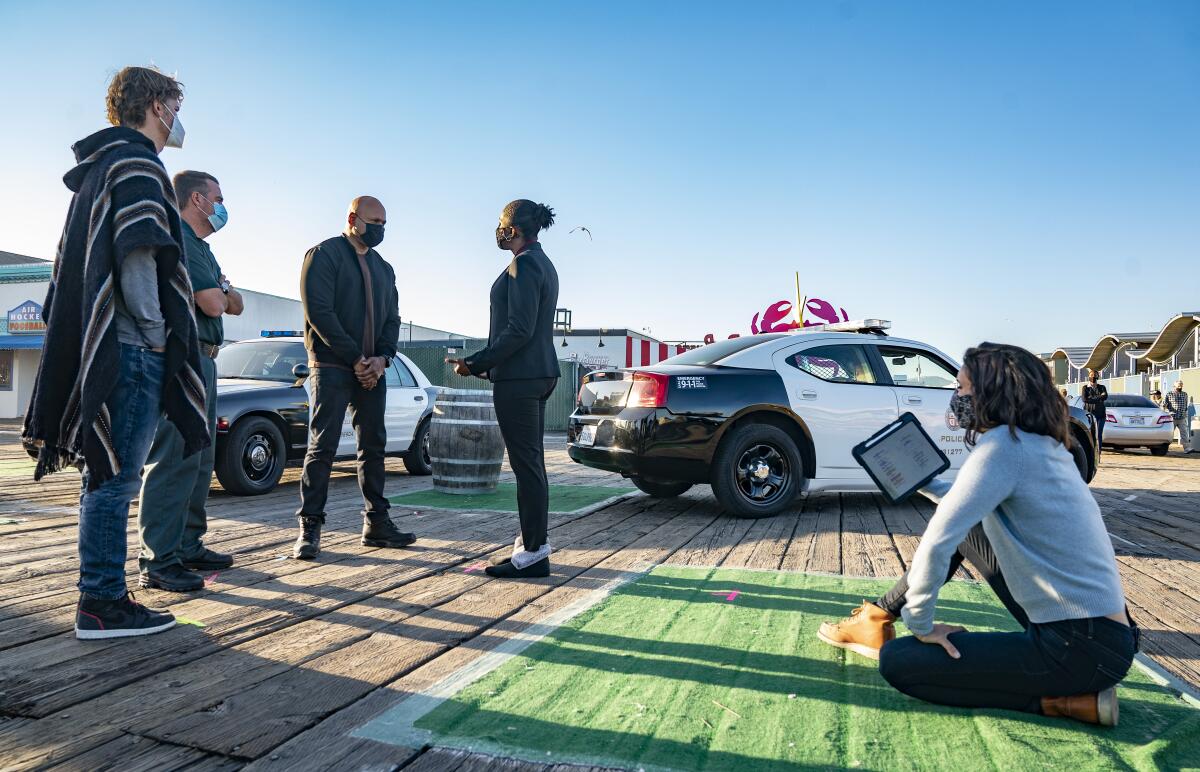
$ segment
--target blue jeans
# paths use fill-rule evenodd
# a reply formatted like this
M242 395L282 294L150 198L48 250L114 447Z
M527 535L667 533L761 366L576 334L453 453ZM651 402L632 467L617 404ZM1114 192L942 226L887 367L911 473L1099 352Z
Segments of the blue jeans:
M118 475L100 484L95 490L88 491L89 472L85 467L81 492L79 524L80 590L93 598L111 600L121 599L126 593L125 570L129 505L139 490L142 470L147 458L161 414L165 362L163 354L126 344L120 344L120 367L117 383L107 401L113 437L113 446L121 469Z

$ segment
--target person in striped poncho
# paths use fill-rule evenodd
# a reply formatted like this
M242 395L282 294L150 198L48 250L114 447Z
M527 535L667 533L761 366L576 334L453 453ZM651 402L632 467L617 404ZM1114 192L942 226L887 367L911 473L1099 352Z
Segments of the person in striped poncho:
M184 438L183 454L190 455L210 445L190 281L171 181L158 155L165 146L182 146L181 83L151 68L127 67L113 78L106 101L111 126L73 145L78 164L63 179L73 194L43 311L47 326L43 355L22 437L40 449L34 479L74 464L83 471L79 524L80 596L76 618L76 637L88 639L143 635L164 630L176 624L171 613L138 605L125 588L126 519L161 414L174 423Z

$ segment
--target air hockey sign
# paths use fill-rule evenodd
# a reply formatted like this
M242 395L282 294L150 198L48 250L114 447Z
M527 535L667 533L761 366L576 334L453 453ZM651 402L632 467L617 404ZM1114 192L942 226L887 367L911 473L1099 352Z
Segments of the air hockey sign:
M7 325L9 334L44 334L46 325L42 317L43 306L31 300L28 300L7 312Z

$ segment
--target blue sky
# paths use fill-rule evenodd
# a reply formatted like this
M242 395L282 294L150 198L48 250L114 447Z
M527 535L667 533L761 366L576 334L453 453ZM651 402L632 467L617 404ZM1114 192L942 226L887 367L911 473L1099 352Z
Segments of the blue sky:
M556 207L560 221L542 239L561 272L561 304L573 310L576 327L647 327L662 340L748 332L752 314L793 293L796 270L806 293L830 299L854 316L889 317L900 335L927 340L955 355L984 338L1040 349L1093 343L1103 332L1157 328L1172 312L1200 308L1200 5L1193 3L744 2L740 3L172 3L123 9L71 3L35 4L0 0L0 135L5 167L0 192L0 249L51 257L69 198L60 176L72 165L69 144L102 127L105 83L122 65L155 63L185 82L186 146L162 154L168 169L200 168L220 177L232 220L210 243L235 285L296 297L300 262L307 247L339 231L349 198L367 192L384 200L390 222L381 252L398 270L402 317L471 334L486 332L486 290L505 263L491 236L498 212L510 198L529 197Z

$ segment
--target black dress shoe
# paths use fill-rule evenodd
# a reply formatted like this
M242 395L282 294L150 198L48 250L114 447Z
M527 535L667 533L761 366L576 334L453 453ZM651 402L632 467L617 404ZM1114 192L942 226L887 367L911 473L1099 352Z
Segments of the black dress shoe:
M412 545L416 540L415 534L399 531L387 515L374 515L364 519L361 544L368 547L389 548L398 548Z
M205 547L198 555L183 560L182 564L185 569L196 570L218 570L230 568L235 563L232 555L220 553Z
M147 569L142 571L139 578L139 585L144 588L160 589L172 592L191 592L203 589L205 585L204 580L200 575L184 569L181 565L174 564L160 569Z
M548 556L522 569L517 568L511 561L489 566L484 570L487 575L498 578L536 578L550 576L550 562Z
M316 559L320 552L320 542L322 523L317 517L299 517L301 531L294 546L293 557L297 559L308 560Z

